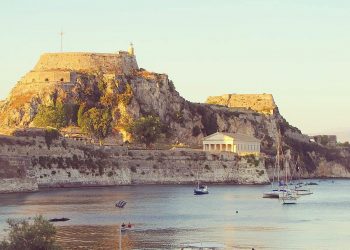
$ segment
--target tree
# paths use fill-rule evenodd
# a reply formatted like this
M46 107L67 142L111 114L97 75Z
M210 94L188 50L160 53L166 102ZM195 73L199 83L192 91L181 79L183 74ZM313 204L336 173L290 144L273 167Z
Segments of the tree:
M44 217L40 215L40 216L35 217L33 223L29 223L28 221L24 219L22 220L8 219L7 222L9 226L9 233L7 238L0 242L0 249L7 250L15 250L19 249L28 250L51 250L62 249L55 243L56 228L48 221Z
M82 127L83 125L83 117L84 113L86 110L86 104L84 103L82 103L79 107L77 115L77 122L78 126Z
M63 106L63 111L65 115L65 119L67 123L67 125L73 124L77 124L77 115L79 106L77 104L69 103L65 103Z
M107 137L110 133L112 128L112 118L111 113L109 109L104 109L92 108L90 109L84 113L80 120L80 125L83 131L84 131L95 137L99 140L100 145L102 145L102 143L103 139Z
M66 113L65 115L64 106L59 103L54 106L49 106L41 105L38 112L35 117L33 121L36 127L37 126L42 127L46 127L48 126L53 127L59 129L66 126L67 124Z
M152 142L153 143L160 137L161 131L161 123L159 117L149 115L149 116L139 118L130 124L127 129L129 133L131 133L134 139L139 142L144 143L145 143L148 148Z

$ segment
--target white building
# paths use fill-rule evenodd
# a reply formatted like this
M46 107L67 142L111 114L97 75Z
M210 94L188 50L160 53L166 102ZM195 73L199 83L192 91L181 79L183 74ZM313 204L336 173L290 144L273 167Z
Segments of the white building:
M246 155L250 154L259 155L260 153L260 140L254 137L245 134L235 133L229 133L217 132L215 133L203 138L203 151L225 151L237 153L239 155Z

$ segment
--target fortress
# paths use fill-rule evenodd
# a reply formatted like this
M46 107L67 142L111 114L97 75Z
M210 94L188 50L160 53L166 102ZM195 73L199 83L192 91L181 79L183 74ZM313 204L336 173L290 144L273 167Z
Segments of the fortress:
M269 115L273 115L277 107L271 94L226 94L221 96L212 96L208 97L206 103L210 104L221 105L226 106L232 108L243 108L250 109L262 114Z
M129 75L133 73L134 71L139 69L137 63L134 53L134 49L131 45L128 51L120 51L116 53L94 53L78 52L56 53L46 53L42 55L33 70L27 73L20 81L20 83L59 83L57 82L66 83L74 83L77 77L77 73L88 73L101 72L104 74Z

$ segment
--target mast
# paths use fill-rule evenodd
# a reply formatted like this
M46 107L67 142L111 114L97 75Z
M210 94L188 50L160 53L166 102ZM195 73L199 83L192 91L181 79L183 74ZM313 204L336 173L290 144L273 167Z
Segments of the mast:
M277 154L276 154L277 170L277 180L279 186L280 180L280 133L278 129L278 131L276 145Z
M198 163L197 172L197 187L199 190L199 165Z

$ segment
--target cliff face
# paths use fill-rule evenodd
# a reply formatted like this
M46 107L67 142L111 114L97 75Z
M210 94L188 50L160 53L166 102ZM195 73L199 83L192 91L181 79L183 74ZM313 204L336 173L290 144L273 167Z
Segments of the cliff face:
M8 97L0 106L0 129L5 131L11 128L17 128L33 126L32 122L40 105L51 105L58 101L78 106L85 102L91 107L101 105L101 99L103 95L112 97L113 101L111 105L114 128L122 134L125 140L130 140L124 126L132 120L144 115L151 114L158 115L167 129L166 143L182 143L195 146L200 145L203 137L218 131L250 134L262 140L262 151L267 157L267 167L273 166L275 151L275 137L279 128L282 134L283 148L291 150L292 168L297 165L303 169L305 177L314 176L320 166L330 166L339 166L346 171L349 167L349 149L329 149L310 142L308 136L303 135L298 129L292 126L280 115L272 96L267 94L257 95L240 95L234 94L208 98L208 104L191 103L182 98L176 90L172 81L164 74L159 74L139 69L134 56L123 51L118 54L71 53L46 54L43 55L33 70L21 79L16 85ZM340 174L342 171L334 171Z
M27 134L20 136L0 136L0 180L0 192L5 192L10 188L9 183L20 183L21 178L26 180L27 188L35 186L45 187L91 186L98 185L145 184L196 183L198 175L199 180L208 183L262 184L268 182L268 178L264 165L264 159L252 157L240 157L227 153L215 154L198 151L174 150L129 150L125 147L120 146L104 147L89 145L69 139L59 138L49 142L45 138L44 132L36 131L35 134Z

